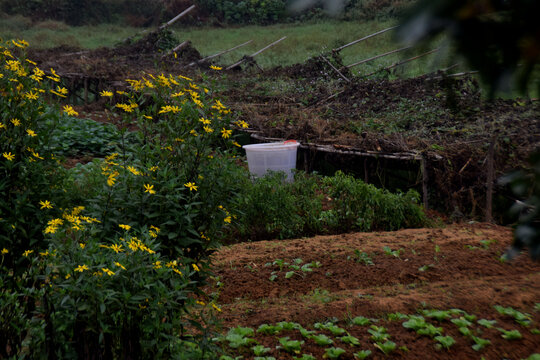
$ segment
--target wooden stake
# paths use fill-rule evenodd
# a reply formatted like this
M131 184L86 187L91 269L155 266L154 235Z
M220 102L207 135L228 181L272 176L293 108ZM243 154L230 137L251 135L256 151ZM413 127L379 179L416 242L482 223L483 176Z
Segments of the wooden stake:
M369 58L352 64L346 66L346 68L351 68L358 65L369 62L376 59L395 53L403 51L411 48L413 46L410 46L406 47L398 49L388 52Z
M439 51L438 47L437 49L432 50L427 52L408 59L398 62L392 65L375 71L369 74L365 75L362 76L367 77L368 77L377 73L381 71L388 70L414 60L415 60L433 53Z
M428 210L429 206L428 195L428 177L426 160L423 156L420 161L422 176L422 183L423 201L423 205L425 210Z
M496 137L493 137L490 144L488 151L487 160L487 175L486 184L487 188L486 195L486 205L485 222L493 222L492 210L493 196L494 174L494 156L496 141Z
M333 49L334 52L338 52L348 47L368 39L370 38L381 34L396 28L398 26L394 26L377 32L364 37L360 39L354 41L335 49Z
M179 14L168 22L160 26L159 29L161 30L171 25L179 19L191 11L197 6L193 5L191 6Z
M195 62L193 62L187 65L187 67L189 67L198 64L203 63L209 60L220 56L244 46L252 42L254 40L250 40L242 44L236 46L227 50L222 51L213 55L208 56Z
M343 75L337 68L332 65L330 61L326 59L327 58L322 55L320 55L320 58L324 60L333 70L339 74L339 76L349 83L351 82L348 78Z
M278 43L287 38L287 36L285 36L280 39L270 44L256 52L249 56L248 58L252 58ZM229 70L241 64L247 60L247 58L245 57L241 59L241 60L234 64L226 68L226 70Z

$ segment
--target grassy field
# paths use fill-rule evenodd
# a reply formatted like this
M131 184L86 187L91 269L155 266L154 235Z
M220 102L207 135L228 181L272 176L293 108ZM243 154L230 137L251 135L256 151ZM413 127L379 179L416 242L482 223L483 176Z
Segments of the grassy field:
M307 59L383 29L396 25L396 20L356 22L327 21L303 24L281 24L269 26L256 26L221 28L203 27L193 28L184 28L177 26L173 29L178 41L190 40L204 57L252 40L250 44L225 55L215 61L220 65L227 65L233 63L245 55L251 54L282 37L287 36L285 40L254 58L260 67L267 68L303 63ZM104 46L111 47L126 38L141 33L145 29L109 24L91 26L71 27L61 22L49 21L33 23L27 18L17 16L3 19L0 23L0 37L5 39L16 38L23 38L36 48L49 48L65 45L91 49ZM393 33L390 31L345 49L341 53L345 65L402 47L394 39ZM415 76L443 67L447 56L441 53L427 56L422 59L396 69L398 75ZM354 74L366 74L404 59L422 53L425 49L416 49L384 57L352 69Z

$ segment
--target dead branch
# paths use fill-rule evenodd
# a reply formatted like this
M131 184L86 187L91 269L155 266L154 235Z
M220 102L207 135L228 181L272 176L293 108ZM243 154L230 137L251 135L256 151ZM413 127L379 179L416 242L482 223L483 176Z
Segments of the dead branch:
M437 49L432 50L416 56L396 63L387 67L382 68L375 71L369 74L365 75L362 76L364 77L368 77L377 73L381 71L386 71L411 61L413 61L422 57L426 56L435 52L439 51L438 47Z

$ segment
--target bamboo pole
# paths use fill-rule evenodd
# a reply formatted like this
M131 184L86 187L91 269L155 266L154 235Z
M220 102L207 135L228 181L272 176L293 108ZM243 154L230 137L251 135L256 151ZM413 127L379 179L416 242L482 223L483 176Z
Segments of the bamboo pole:
M179 14L168 22L160 26L159 29L161 30L171 25L179 19L191 11L197 6L195 5L193 5L191 6Z
M278 43L287 38L287 36L285 36L280 39L270 44L256 52L249 56L248 58L252 58ZM241 60L234 64L226 68L226 70L229 70L241 64L246 61L246 57L245 57L241 59Z
M193 62L187 65L187 67L206 62L207 61L220 56L244 46L252 42L254 40L250 40L242 44L238 45L234 47L206 57L195 62Z
M343 49L363 41L368 39L386 32L396 28L398 26L395 26L388 28L374 33L357 40L354 41L335 49L333 49L334 52L338 52L342 50Z
M346 68L351 68L361 64L366 63L385 56L399 52L406 50L411 48L413 46L408 46L402 48L391 51L363 60L346 66Z
M371 73L366 75L363 75L363 77L368 77L374 74L384 70L389 70L393 68L401 65L411 61L415 60L433 53L439 51L438 47L437 49L432 50L416 56L399 62L384 68L382 68Z
M191 41L187 40L181 43L177 46L171 50L169 51L165 54L161 56L161 58L165 58L165 57L170 55L171 54L176 52L187 46L190 42Z
M333 66L329 60L323 55L320 55L320 58L324 60L339 76L349 83L351 82L348 78L343 75L337 68Z

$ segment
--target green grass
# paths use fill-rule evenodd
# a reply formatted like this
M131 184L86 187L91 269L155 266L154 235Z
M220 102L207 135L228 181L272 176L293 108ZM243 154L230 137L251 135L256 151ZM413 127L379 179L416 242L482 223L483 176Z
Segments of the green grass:
M285 40L257 56L255 60L259 66L266 69L278 66L286 66L304 62L309 58L317 55L383 29L396 25L396 20L353 22L346 22L334 20L329 20L316 23L290 24L280 24L269 26L253 26L222 28L206 27L183 28L176 25L173 30L178 41L190 40L204 57L233 47L249 40L253 40L250 44L216 59L216 63L223 66L230 65L245 55L249 55L284 36L288 36ZM16 38L24 38L35 48L50 48L62 45L76 46L89 49L105 46L111 47L127 37L140 33L143 29L111 24L104 24L93 26L71 27L61 22L49 21L34 23L26 17L3 17L0 22L0 37L5 39ZM345 64L350 64L401 47L394 40L392 31L377 36L340 51ZM419 54L423 51L418 49L413 51L388 56L352 69L354 73L366 74L405 58ZM395 72L409 76L421 75L430 69L436 69L436 61L439 55L429 55L422 59L400 67Z

